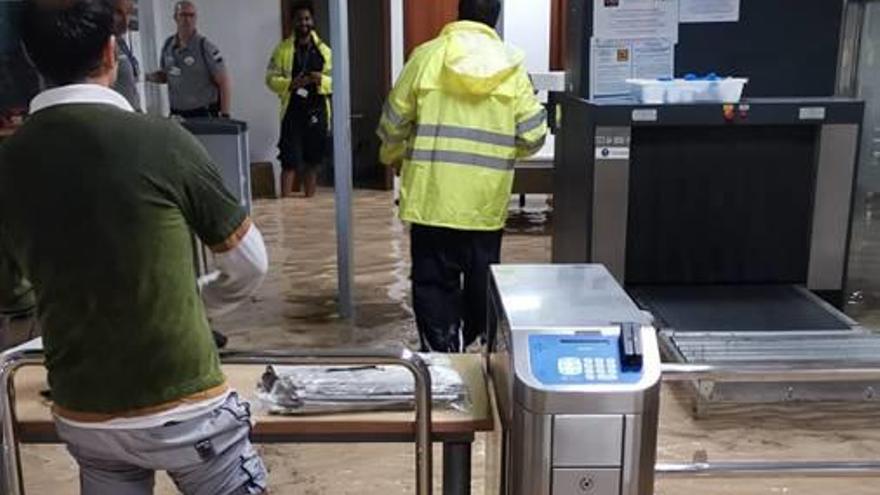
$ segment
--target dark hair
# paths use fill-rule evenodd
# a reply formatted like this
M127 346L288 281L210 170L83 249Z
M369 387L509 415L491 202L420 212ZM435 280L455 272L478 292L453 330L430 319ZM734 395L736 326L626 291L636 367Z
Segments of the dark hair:
M460 0L459 7L459 20L473 21L482 23L494 28L498 22L501 11L501 2L498 0Z
M307 10L313 17L315 10L314 3L310 0L300 0L292 5L290 12L291 16L295 17L297 13L302 10Z
M107 42L113 34L114 20L112 0L27 0L21 20L22 39L27 53L39 72L53 85L62 85L81 82L101 67L102 54Z

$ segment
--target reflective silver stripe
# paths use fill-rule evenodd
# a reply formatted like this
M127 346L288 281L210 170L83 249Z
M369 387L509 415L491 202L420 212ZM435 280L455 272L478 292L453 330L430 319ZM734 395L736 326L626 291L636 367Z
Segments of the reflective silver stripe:
M542 108L542 110L532 117L523 122L517 124L517 134L520 135L527 133L538 128L544 124L546 120L546 110Z
M405 142L407 139L407 135L401 136L392 136L385 128L385 127L380 125L380 126L377 130L377 134L384 143L389 144L397 144Z
M506 171L513 170L516 160L491 157L463 152L446 151L436 150L410 150L410 159L413 161L436 162L442 162L460 165L467 165Z
M481 143L502 146L515 147L515 136L511 136L493 132L456 126L436 125L420 125L417 130L417 137L432 138L451 138L468 140Z
M390 102L386 102L383 109L384 114L385 118L395 126L399 126L405 123L406 121L403 117L398 114L391 106Z
M534 142L530 142L518 138L517 143L520 147L525 149L525 151L529 153L538 151L545 145L546 141L546 135L544 133L538 141Z

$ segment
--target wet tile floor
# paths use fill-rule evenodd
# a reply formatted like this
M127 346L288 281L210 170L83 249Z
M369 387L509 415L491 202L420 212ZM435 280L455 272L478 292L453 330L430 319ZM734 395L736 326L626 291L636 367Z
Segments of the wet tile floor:
M390 192L356 191L354 204L356 318L352 324L339 319L336 312L336 269L333 195L324 190L314 199L258 200L253 217L266 238L271 262L270 274L264 286L243 308L213 324L229 336L231 349L292 349L404 344L415 347L417 340L409 299L409 248L406 228L395 218ZM865 460L880 459L880 409L862 405L789 406L729 408L700 421L692 418L690 396L684 388L665 388L662 395L659 460L688 462L696 452L705 452L710 460L789 459L809 460L828 459ZM306 495L401 495L414 493L412 445L330 445L269 445L259 447L271 471L272 493ZM657 494L745 495L782 494L816 495L839 494L880 494L880 480L778 480L659 480ZM514 208L504 242L503 263L541 263L550 261L552 218L542 197L530 198L525 210ZM24 446L23 451L28 494L77 494L76 468L62 446ZM485 460L494 453L492 442L483 434L474 445L473 494L491 493L493 476ZM177 493L163 475L158 476L157 494ZM867 321L880 321L870 313L862 312ZM439 449L435 457L439 474Z

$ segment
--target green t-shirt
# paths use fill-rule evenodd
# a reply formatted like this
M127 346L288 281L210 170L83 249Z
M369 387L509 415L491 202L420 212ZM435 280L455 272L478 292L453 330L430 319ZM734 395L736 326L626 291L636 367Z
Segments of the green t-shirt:
M54 401L68 410L95 413L117 413L163 404L218 386L224 379L196 283L191 230L208 246L223 243L246 219L246 213L225 187L209 156L193 137L175 123L100 104L67 104L38 110L14 136L0 145L0 244L34 286L46 352L46 362Z

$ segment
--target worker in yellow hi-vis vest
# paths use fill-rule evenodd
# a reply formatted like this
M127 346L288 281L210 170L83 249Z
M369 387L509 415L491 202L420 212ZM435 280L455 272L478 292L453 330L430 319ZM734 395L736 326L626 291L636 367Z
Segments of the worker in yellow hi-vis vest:
M281 178L282 198L293 195L297 178L304 185L305 197L313 197L316 191L318 172L325 162L329 151L327 144L330 131L330 97L332 93L332 51L316 33L314 26L314 8L311 1L303 0L292 6L293 35L282 41L274 50L267 69L266 84L279 98L281 105L281 130L278 146L282 172Z
M460 0L459 21L447 25L437 38L416 48L389 97L377 132L382 140L381 161L401 171L400 217L411 225L411 240L413 303L423 349L438 352L460 352L486 332L488 266L499 261L502 234L513 184L515 160L535 153L543 146L547 130L546 112L538 99L523 64L523 53L503 43L494 29L501 10L500 0Z

